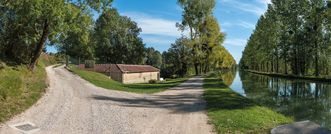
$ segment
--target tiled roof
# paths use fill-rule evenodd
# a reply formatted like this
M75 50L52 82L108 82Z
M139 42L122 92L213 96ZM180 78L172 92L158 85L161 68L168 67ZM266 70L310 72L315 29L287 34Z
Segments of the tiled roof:
M120 64L116 64L121 71L124 72L132 73L139 72L159 72L160 70L152 66L148 65L134 65Z
M136 65L118 64L95 64L94 68L88 69L90 68L85 68L85 65L80 63L79 68L84 69L85 69L102 73L107 73L111 70L112 72L115 71L126 73L131 73L148 72L159 72L160 70L152 66L148 65Z

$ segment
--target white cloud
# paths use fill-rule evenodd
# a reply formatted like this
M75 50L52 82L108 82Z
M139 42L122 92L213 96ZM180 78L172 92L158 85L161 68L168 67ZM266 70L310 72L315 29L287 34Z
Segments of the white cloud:
M222 27L227 27L227 28L231 27L238 26L249 29L254 29L255 28L255 24L245 21L240 20L234 23L228 22L226 22L221 24Z
M149 37L145 36L143 38L144 43L151 44L169 44L169 45L175 41L172 39L170 39L166 37L161 37L147 36Z
M245 28L250 29L254 29L255 27L255 25L251 23L244 21L239 21L238 25Z
M257 0L257 2L261 3L266 5L271 4L271 0Z
M254 4L241 2L237 0L220 0L221 4L228 4L237 9L243 11L251 13L259 16L263 14L264 14L265 10L266 12L266 7L262 7L258 5ZM266 1L267 3L267 0L258 0L259 2Z
M176 20L171 20L158 17L154 17L150 15L142 13L136 12L130 12L121 14L129 17L135 21L142 30L142 34L153 35L169 36L174 37L180 37L182 33L180 32L176 26Z
M243 39L226 39L224 43L225 45L240 46L245 46L247 42L247 40Z

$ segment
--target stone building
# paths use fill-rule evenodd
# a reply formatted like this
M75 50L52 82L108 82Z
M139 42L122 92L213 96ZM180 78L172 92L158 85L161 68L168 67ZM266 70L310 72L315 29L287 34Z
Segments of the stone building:
M79 68L97 72L105 74L109 76L114 80L121 82L125 84L142 83L148 83L150 79L151 80L160 80L160 70L152 66L148 65L137 65L117 64L95 64L94 68L85 68L85 64L81 64L80 66L79 64Z

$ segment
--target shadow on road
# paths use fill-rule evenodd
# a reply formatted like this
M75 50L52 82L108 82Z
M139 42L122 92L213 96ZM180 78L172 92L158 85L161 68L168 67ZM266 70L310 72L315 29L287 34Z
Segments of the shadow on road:
M173 113L189 113L203 111L205 108L205 104L203 100L202 99L202 79L198 78L194 79L192 79L174 88L168 90L172 90L172 94L160 95L159 94L155 95L148 95L144 97L129 98L109 96L95 95L91 97L94 100L109 101L117 103L113 105L117 105L126 107L149 108L162 108L170 110Z

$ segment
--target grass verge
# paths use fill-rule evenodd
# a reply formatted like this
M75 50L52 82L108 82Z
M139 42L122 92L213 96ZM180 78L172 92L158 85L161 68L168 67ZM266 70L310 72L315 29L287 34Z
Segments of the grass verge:
M208 115L211 120L211 122L215 127L216 131L221 134L226 133L269 133L271 129L279 125L293 122L293 119L273 111L270 109L259 105L251 100L240 95L234 92L225 85L220 79L214 78L205 78L203 87L205 88L204 98L207 102L207 107Z
M52 64L51 58L43 54L36 69L34 72L29 71L25 65L9 66L4 63L0 61L2 67L0 70L0 123L5 121L17 114L18 114L29 108L31 106L41 97L44 92L46 87L47 87L45 66Z
M331 82L331 76L317 76L319 77L313 76L301 76L290 74L273 73L271 72L263 72L251 70L243 70L253 74L269 76L273 77L277 77L287 79L303 80L315 82L329 82L327 83Z
M99 73L78 69L77 67L72 66L68 69L82 78L99 87L115 90L130 92L138 93L142 93L149 94L164 91L169 88L174 87L187 80L189 78L183 78L173 79L162 82L161 82L154 84L150 84L146 83L142 84L123 84L121 83L108 78L106 75Z

